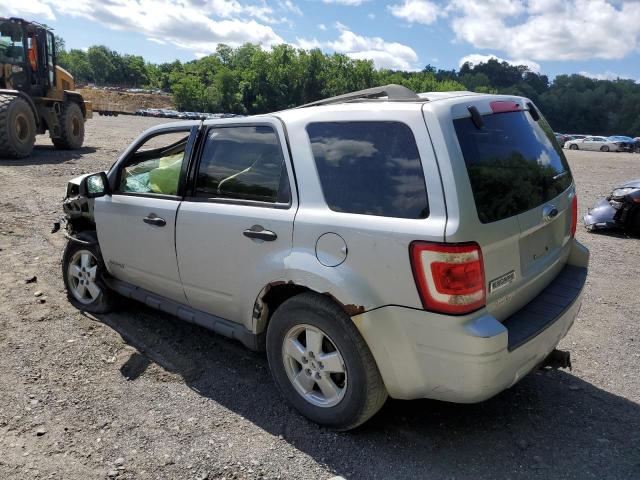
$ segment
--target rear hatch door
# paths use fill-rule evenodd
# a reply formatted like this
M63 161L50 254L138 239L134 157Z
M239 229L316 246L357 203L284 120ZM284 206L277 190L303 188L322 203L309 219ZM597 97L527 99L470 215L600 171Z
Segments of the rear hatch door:
M569 248L571 216L571 203L574 193L569 167L550 127L531 104L523 99L506 100L502 97L484 96L453 106L448 122L456 141L449 143L451 159L456 180L458 212L451 212L460 219L448 221L446 242L476 241L482 247L487 293L487 308L498 320L503 320L529 302L553 279L566 261ZM446 189L448 202L450 189Z

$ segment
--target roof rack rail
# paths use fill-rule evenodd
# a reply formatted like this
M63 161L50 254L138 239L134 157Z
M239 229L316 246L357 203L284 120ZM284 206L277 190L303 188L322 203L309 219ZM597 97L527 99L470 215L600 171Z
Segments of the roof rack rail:
M425 101L416 94L416 93L406 87L395 84L389 84L389 85L370 88L324 99L302 105L296 108L301 108L347 102L360 99L375 99L386 96L388 101Z

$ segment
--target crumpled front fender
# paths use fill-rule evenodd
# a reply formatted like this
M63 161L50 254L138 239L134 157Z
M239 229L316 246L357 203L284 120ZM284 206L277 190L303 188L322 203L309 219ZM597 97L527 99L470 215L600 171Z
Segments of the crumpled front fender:
M598 201L592 209L589 209L587 214L583 218L585 226L588 230L592 230L617 227L618 226L614 218L617 210L610 205L609 201L605 198Z

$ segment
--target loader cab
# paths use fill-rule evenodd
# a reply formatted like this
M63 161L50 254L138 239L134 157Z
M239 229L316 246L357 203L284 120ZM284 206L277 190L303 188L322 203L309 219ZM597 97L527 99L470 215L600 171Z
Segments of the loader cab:
M55 41L53 33L45 27L39 24L15 18L0 18L0 88L13 89L22 91L33 97L44 97L55 84L56 78L56 62Z

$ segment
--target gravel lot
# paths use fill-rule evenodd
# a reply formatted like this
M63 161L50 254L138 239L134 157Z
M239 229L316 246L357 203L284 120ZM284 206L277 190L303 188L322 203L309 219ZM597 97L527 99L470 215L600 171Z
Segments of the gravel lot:
M378 415L355 432L336 434L308 422L285 404L271 380L265 356L245 350L241 345L138 304L126 302L120 312L96 317L80 314L65 301L59 262L65 241L61 233L50 234L52 222L59 218L67 180L80 174L106 169L138 133L158 120L134 117L97 118L88 123L86 148L79 152L54 152L47 138L41 139L33 157L22 161L0 161L0 434L0 478L134 479L157 478L262 478L327 479L337 474L349 478L640 478L640 241L621 234L589 234L579 227L578 238L591 249L591 269L581 313L561 347L572 352L574 371L536 372L494 399L475 405L456 405L433 401L389 401ZM617 182L640 177L640 155L567 152L579 190L580 215ZM38 281L24 283L35 275Z

